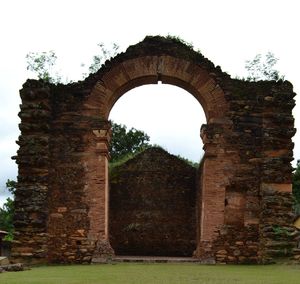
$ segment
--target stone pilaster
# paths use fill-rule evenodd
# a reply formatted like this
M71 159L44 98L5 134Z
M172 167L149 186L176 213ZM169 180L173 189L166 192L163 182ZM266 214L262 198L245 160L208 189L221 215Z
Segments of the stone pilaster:
M89 212L88 214L90 222L88 237L89 241L95 244L94 251L92 257L92 262L107 262L114 254L109 242L109 224L108 226L109 218L109 181L108 172L109 150L109 144L111 136L111 124L107 121L93 122L89 141L88 152L90 153L89 158L86 162L87 168L86 174L87 186L87 201L89 205Z
M265 94L263 98L264 105L263 120L263 145L262 154L263 160L261 177L262 181L260 191L261 198L260 229L260 261L263 263L268 263L279 257L291 257L296 246L295 236L298 234L293 224L293 218L292 205L293 203L291 179L292 175L292 168L290 163L293 159L293 144L291 139L295 132L294 125L294 119L292 115L292 110L295 104L291 84L287 82L278 82L271 87Z

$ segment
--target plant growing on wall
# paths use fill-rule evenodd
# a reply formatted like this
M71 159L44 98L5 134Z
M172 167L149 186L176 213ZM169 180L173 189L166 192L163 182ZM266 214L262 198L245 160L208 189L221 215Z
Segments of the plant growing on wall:
M27 66L27 70L28 70L36 74L38 78L51 83L60 83L61 81L61 76L57 74L59 73L53 74L52 70L54 65L55 65L57 58L56 53L52 50L45 52L29 52L26 56Z
M247 70L248 74L246 79L250 81L269 80L276 80L274 81L283 80L284 76L280 74L278 70L274 68L278 61L278 60L272 52L268 52L268 53L264 55L258 54L251 60L247 60L245 66L246 71Z
M119 45L115 43L112 43L112 45L110 49L107 48L104 43L100 43L96 45L100 48L98 49L100 49L98 54L93 56L92 62L88 68L89 73L94 73L98 71L105 62L107 60L117 55L119 49ZM83 77L87 77L88 74L86 73L82 73ZM85 67L85 64L81 64L81 67Z
M56 53L52 50L48 51L38 52L29 52L26 56L27 69L37 75L37 78L45 81L51 83L55 84L62 83L62 76L58 72L54 73L53 70L56 64L57 57ZM83 78L87 77L91 73L97 72L105 61L117 55L119 49L119 45L115 43L112 44L111 48L107 48L104 43L97 44L100 50L98 54L93 56L92 61L88 68L88 73L84 72L82 75ZM81 67L85 67L85 64L81 64ZM68 80L65 80L67 84Z

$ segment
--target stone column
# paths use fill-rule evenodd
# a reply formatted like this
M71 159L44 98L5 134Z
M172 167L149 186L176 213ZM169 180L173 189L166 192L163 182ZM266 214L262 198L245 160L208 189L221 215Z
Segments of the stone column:
M106 122L101 125L101 128L93 128L90 139L89 155L86 163L87 175L86 173L87 187L86 201L89 206L89 211L88 215L90 224L88 236L89 241L95 244L95 249L92 258L92 262L106 262L114 253L110 245L109 240L108 223L109 219L108 215L109 211L109 187L108 170L109 150L108 150L111 133L111 126L109 122Z
M224 165L224 159L222 159L223 151L221 150L222 142L220 142L221 134L219 131L221 127L214 124L203 125L201 129L201 135L204 145L205 155L203 159L202 171L201 176L200 195L198 207L202 209L199 212L199 236L198 245L195 256L206 260L209 258L213 257L211 249L214 238L215 239L217 231L224 223L224 213L225 191L225 179L223 175Z

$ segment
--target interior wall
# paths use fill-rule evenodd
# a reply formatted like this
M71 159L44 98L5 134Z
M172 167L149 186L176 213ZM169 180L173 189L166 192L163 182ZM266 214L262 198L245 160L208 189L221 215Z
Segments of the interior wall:
M110 182L110 242L114 250L117 255L140 255L163 256L192 256L196 246L196 169L185 162L159 148L150 148L139 154L134 158L115 168L111 171Z

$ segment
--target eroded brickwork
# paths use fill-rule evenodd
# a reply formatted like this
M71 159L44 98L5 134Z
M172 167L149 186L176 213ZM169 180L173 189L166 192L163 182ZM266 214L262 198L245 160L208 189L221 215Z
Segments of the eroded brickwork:
M289 81L250 82L233 79L200 54L175 39L156 37L146 37L144 41L128 48L128 50L109 61L97 72L81 82L65 85L53 85L29 79L20 92L22 98L19 149L16 159L19 167L18 186L16 192L16 242L13 248L13 255L16 260L39 262L89 262L95 259L104 260L114 254L109 242L108 146L110 135L109 113L115 102L127 91L141 85L158 83L171 84L184 88L202 104L208 122L202 127L201 136L204 143L205 155L198 180L196 204L197 219L195 232L197 232L195 257L213 259L219 262L243 263L248 262L266 263L283 256L291 257L296 246L292 209L291 180L292 169L290 163L293 158L293 144L291 139L295 132L292 112L295 94Z

